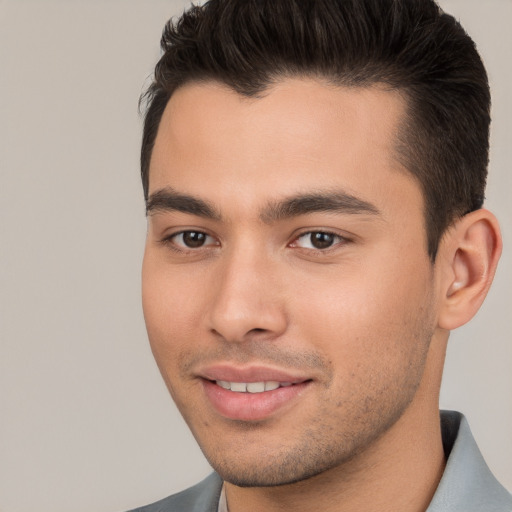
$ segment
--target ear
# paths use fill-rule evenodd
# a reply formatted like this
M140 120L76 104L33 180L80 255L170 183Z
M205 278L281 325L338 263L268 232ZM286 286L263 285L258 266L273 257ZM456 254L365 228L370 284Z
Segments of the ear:
M498 222L492 213L484 209L480 209L466 215L457 221L454 226L450 227L441 241L439 249L439 263L442 267L440 273L441 279L439 319L438 326L444 329L452 330L468 322L476 313L480 307L492 283L502 248L502 241Z

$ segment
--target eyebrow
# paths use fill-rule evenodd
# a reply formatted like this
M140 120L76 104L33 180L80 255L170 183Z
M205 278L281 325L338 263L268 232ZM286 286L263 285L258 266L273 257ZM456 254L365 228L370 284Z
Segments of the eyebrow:
M197 216L214 220L221 220L220 212L212 205L206 201L190 195L177 192L170 187L166 187L151 194L146 202L146 215L150 215L154 213L168 211L177 211Z
M317 212L331 212L341 214L357 214L380 215L379 209L373 204L342 191L323 192L300 194L281 200L268 202L259 217L263 222L268 223ZM209 202L190 195L178 192L169 186L152 193L146 202L146 214L150 215L154 213L169 211L177 211L217 221L222 219L220 212Z
M341 214L359 214L380 215L379 209L374 205L366 201L344 192L335 191L337 192L328 192L310 193L291 197L282 201L270 202L259 217L266 223L270 223L281 220L302 215L318 212L331 212Z

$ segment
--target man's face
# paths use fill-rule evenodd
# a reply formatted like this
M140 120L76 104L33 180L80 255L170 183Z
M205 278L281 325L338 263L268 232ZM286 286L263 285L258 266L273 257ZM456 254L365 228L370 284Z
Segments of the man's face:
M422 195L418 184L395 162L393 143L404 108L401 96L378 87L346 89L310 80L286 80L272 87L262 98L249 99L215 83L187 85L173 94L162 119L150 164L149 226L143 269L143 307L152 349L169 391L213 467L228 481L241 485L274 485L300 480L338 466L366 450L417 402L430 341L435 328L435 296L433 270L427 254Z

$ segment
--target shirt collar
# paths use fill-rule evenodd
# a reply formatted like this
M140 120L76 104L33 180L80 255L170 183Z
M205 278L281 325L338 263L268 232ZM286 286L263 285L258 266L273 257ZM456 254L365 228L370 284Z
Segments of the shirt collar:
M472 435L466 418L460 413L453 411L441 411L441 426L444 448L447 459L447 463L441 480L427 512L443 512L457 510L463 510L469 512L512 510L512 497L493 476L483 458Z

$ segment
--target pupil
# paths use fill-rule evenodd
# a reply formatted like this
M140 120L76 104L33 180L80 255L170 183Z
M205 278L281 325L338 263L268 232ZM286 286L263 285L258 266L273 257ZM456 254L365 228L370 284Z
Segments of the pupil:
M197 248L202 246L205 242L206 236L204 233L191 231L183 233L183 240L186 246L193 248Z
M330 247L333 243L334 239L334 235L328 233L316 232L311 235L311 242L314 247L318 249L324 249Z

